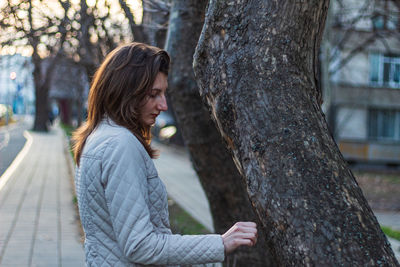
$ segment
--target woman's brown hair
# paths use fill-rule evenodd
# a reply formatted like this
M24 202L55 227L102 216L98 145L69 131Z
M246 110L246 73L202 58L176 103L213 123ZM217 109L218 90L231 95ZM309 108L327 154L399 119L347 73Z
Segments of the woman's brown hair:
M117 124L126 128L132 132L144 146L150 157L154 158L156 151L152 149L150 145L151 137L150 127L143 124L140 120L140 108L144 101L149 95L157 75L160 71L168 76L168 71L170 59L166 51L159 48L140 43L132 43L117 48L110 52L96 72L93 79L90 90L88 100L88 114L87 121L74 132L72 139L73 143L74 159L78 165L87 138L99 124L103 118L108 117Z

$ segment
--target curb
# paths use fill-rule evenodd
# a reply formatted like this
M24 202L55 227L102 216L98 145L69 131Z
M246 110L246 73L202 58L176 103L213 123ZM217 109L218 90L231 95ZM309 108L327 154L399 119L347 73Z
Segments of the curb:
M80 236L81 236L80 241L83 245L85 239L84 234L83 228L81 222L79 213L78 204L76 200L76 194L74 177L75 175L75 165L71 156L70 151L69 139L64 130L58 125L58 129L62 132L63 143L64 149L64 154L67 164L68 174L72 189L73 196L74 202L76 222L77 223Z

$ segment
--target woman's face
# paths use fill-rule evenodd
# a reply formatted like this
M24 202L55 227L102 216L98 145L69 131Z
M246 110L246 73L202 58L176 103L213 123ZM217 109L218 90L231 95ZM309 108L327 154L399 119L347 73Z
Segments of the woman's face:
M154 124L157 116L159 115L161 111L166 111L168 107L167 106L166 98L165 94L168 86L167 75L161 72L160 71L157 75L151 91L149 96L145 98L144 103L140 111L140 119L146 126L150 126Z

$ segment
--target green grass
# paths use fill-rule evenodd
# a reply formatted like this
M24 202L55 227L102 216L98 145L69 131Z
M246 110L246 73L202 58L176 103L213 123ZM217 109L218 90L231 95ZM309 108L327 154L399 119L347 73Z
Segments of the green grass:
M395 184L400 184L400 179L398 174L396 175L394 175L388 174L384 176L383 179L384 179L390 183Z
M197 234L207 234L211 233L202 225L193 218L177 204L173 200L169 199L168 202L170 218L170 222L171 230L174 234L190 235Z
M400 241L400 231L398 231L386 226L381 226L382 231L388 236L399 241Z
M62 123L60 123L60 125L61 127L69 138L72 136L72 132L76 129L73 126Z
M357 178L362 177L368 179L372 181L377 179L380 180L381 180L387 183L394 184L400 184L400 178L398 174L394 174L381 172L375 172L357 171L353 171L354 174Z
M70 138L71 140L72 132L76 129L73 126L62 123L60 123L61 128L63 129L68 138L69 142L69 151L73 159L74 159L73 151L71 145Z

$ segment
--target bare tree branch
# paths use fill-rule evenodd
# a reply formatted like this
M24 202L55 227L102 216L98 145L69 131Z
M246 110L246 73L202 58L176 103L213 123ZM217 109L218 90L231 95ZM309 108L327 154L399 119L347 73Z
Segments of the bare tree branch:
M146 9L144 4L143 3L143 7L146 11L147 12L163 12L168 15L171 5L168 1L164 0L143 0L144 3L145 1L148 7Z
M362 19L367 18L365 17L370 17L370 15L361 15L354 18L350 21L345 23L346 30L343 36L337 43L338 45L334 46L333 52L329 59L331 61L338 56L339 52L343 49L343 47L352 33L354 29L354 25ZM363 6L359 9L358 13L360 14L364 14L368 8L370 4L370 0L366 0ZM342 9L344 7L342 2L340 0L341 6Z
M334 69L329 70L329 75L333 75L339 70L345 66L352 58L360 52L364 50L367 46L371 44L376 40L376 35L377 37L378 33L375 33L368 38L357 46L353 48L347 56L343 59L341 59L340 63L333 68Z
M146 41L146 37L144 32L142 26L135 23L134 16L130 9L125 0L119 0L120 5L126 16L129 22L131 32L135 41L139 41L144 42Z

